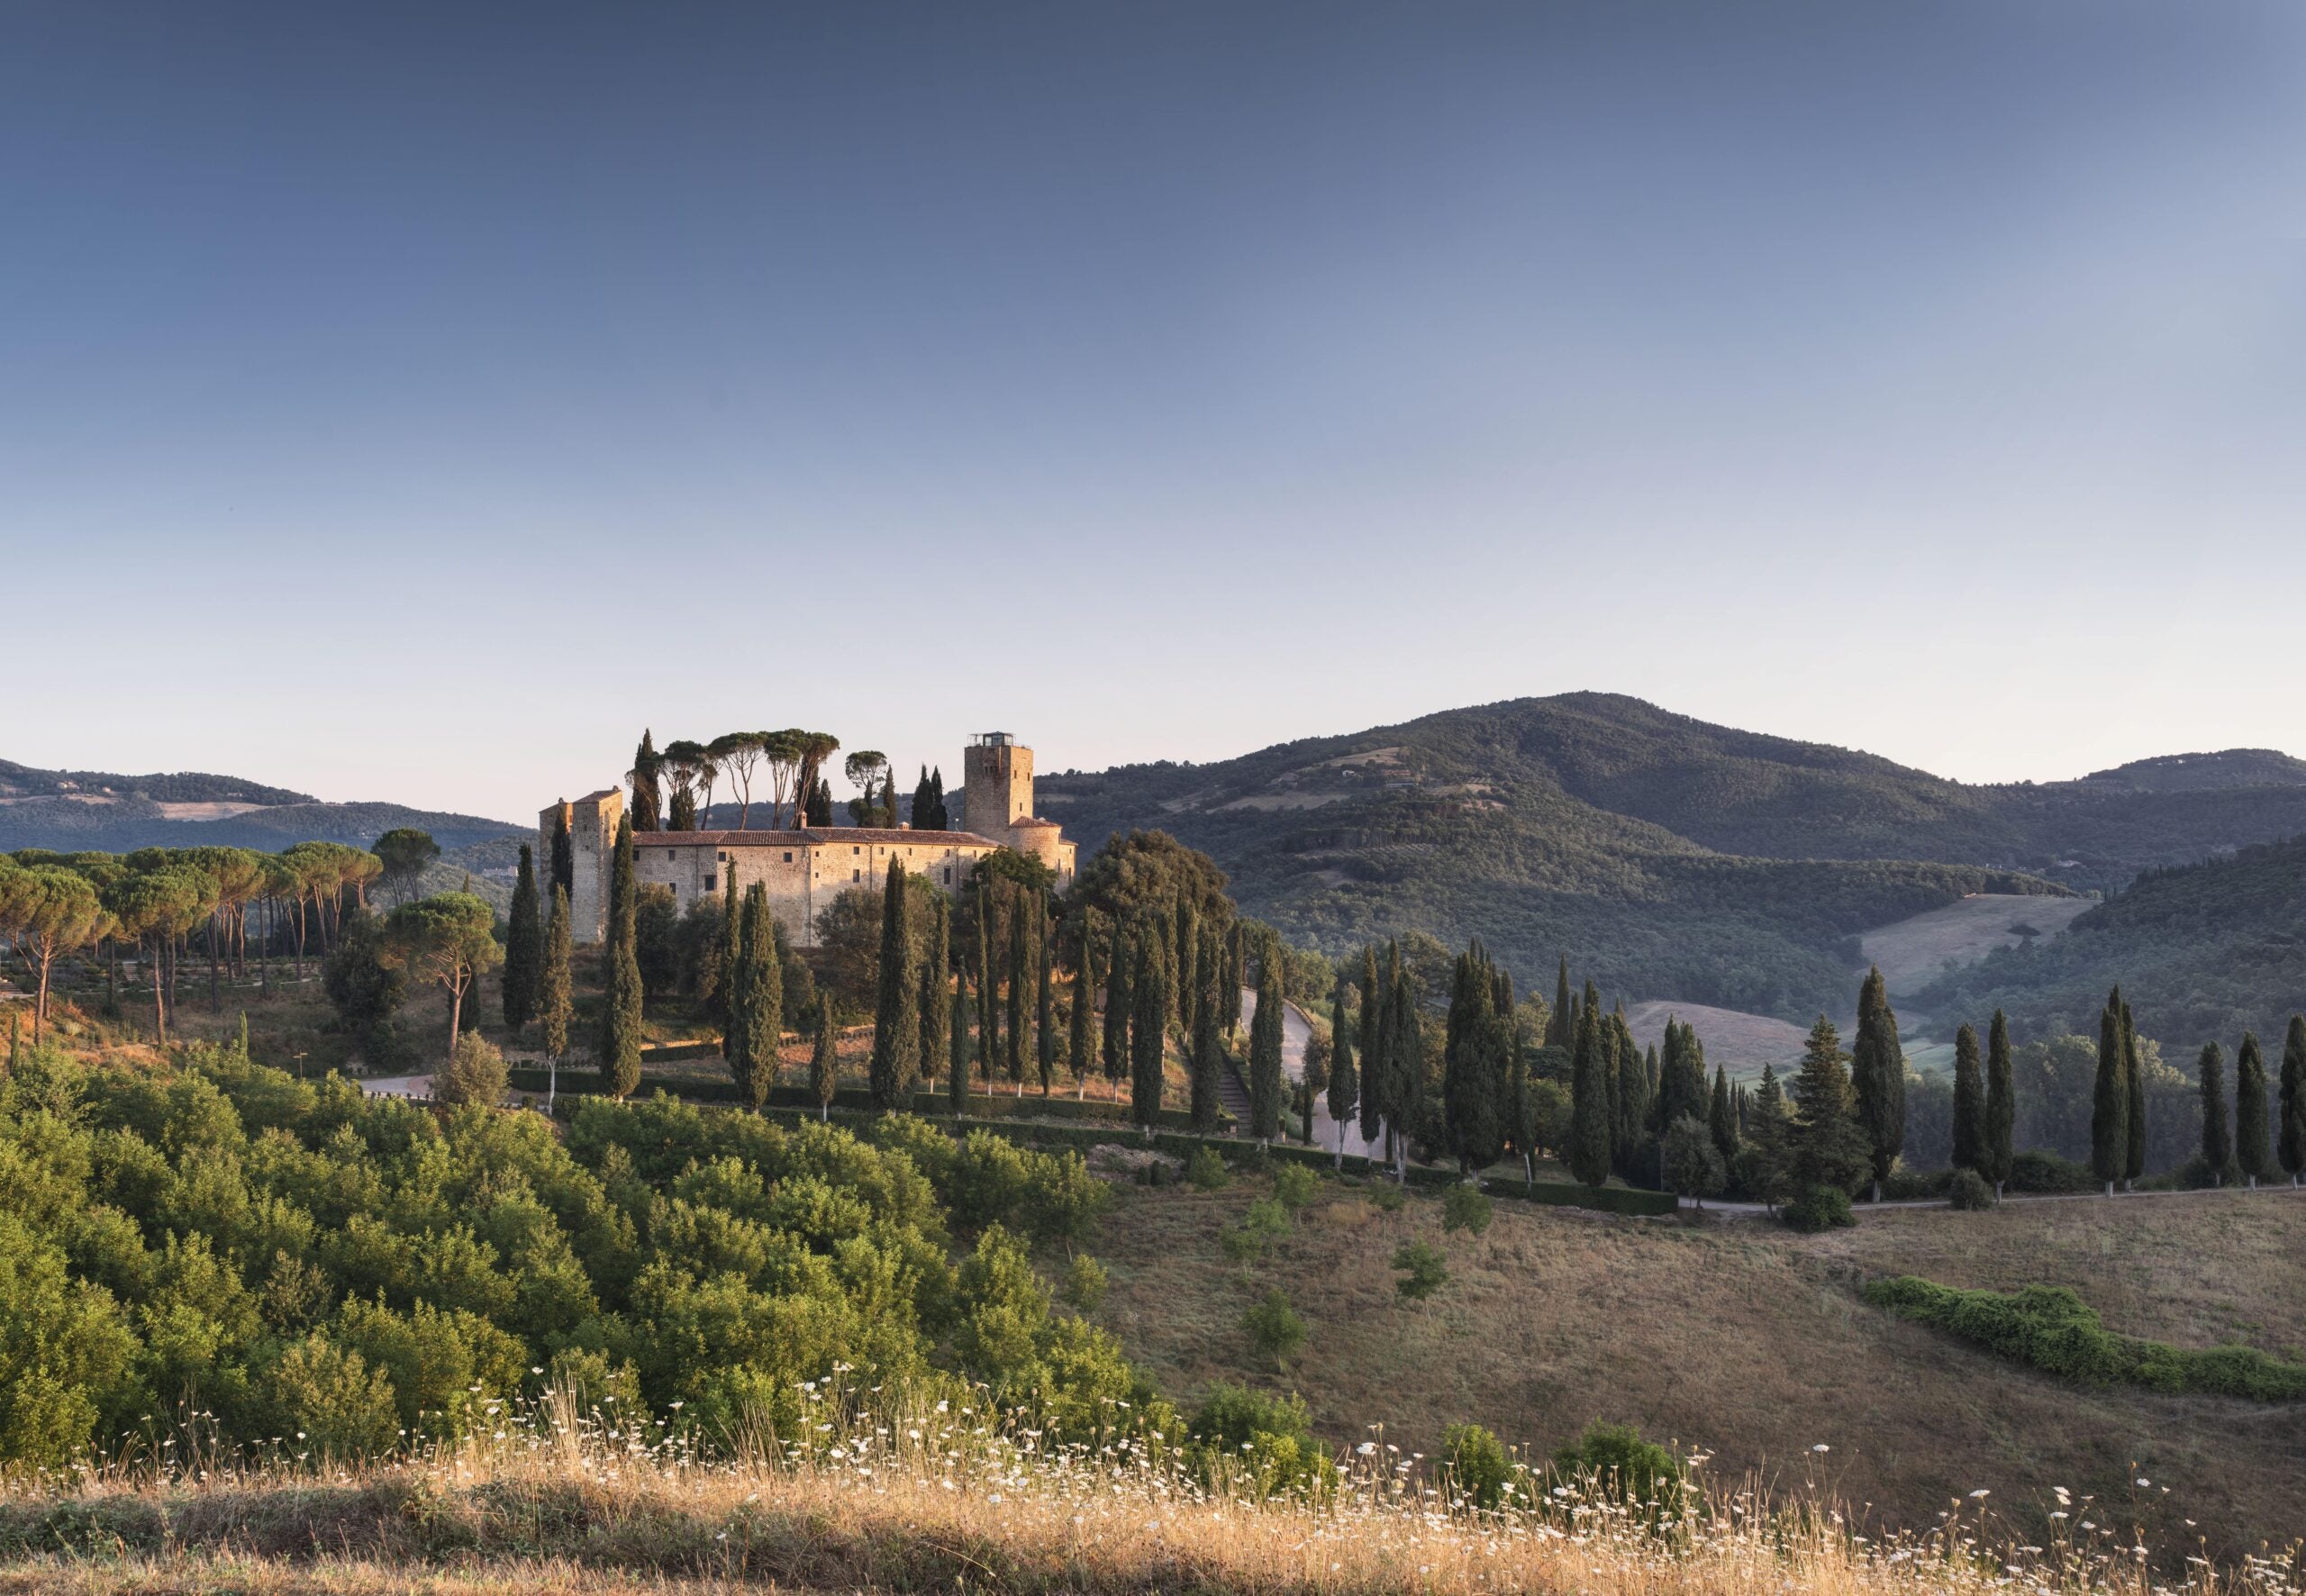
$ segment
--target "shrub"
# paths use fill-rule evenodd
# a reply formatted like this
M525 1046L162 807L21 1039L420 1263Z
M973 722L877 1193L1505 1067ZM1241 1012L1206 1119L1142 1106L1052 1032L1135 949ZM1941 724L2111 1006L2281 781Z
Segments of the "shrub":
M1885 1201L1928 1201L1947 1199L1949 1195L1956 1171L1943 1169L1918 1172L1901 1162L1883 1183L1883 1194Z
M1229 1260L1243 1263L1266 1256L1274 1243L1289 1231L1290 1224L1286 1211L1272 1198L1261 1198L1252 1202L1239 1223L1221 1232L1221 1243Z
M1848 1194L1838 1187L1820 1184L1809 1187L1784 1211L1785 1221L1792 1229L1803 1233L1817 1233L1829 1229L1852 1227L1856 1223Z
M2033 1286L2013 1294L1952 1288L1909 1275L1871 1283L1864 1290L1868 1301L1979 1343L1996 1354L2090 1386L2136 1385L2169 1392L2233 1396L2261 1401L2306 1400L2306 1365L2275 1359L2254 1348L2232 1346L2204 1349L2184 1349L2107 1331L2099 1315L2067 1287Z
M432 1077L432 1093L438 1101L450 1104L477 1103L492 1108L501 1103L507 1087L507 1066L499 1049L473 1031L459 1035L449 1060Z
M1974 1170L1965 1168L1956 1172L1950 1183L1948 1201L1954 1209L1966 1212L1993 1209L1997 1201L1993 1187Z
M1302 1350L1307 1338L1306 1327L1284 1292L1275 1288L1245 1312L1243 1325L1258 1354L1275 1358L1277 1366L1284 1365Z
M1477 1237L1485 1232L1493 1216L1493 1201L1475 1183L1464 1183L1450 1186L1445 1194L1442 1206L1443 1228L1448 1233L1462 1230Z
M1230 1173L1222 1157L1213 1147L1204 1144L1194 1151L1186 1165L1185 1178L1196 1190L1212 1192L1223 1189L1230 1182Z
M1102 1302L1109 1285L1109 1272L1094 1258L1085 1254L1075 1256L1068 1265L1061 1288L1063 1299L1079 1313L1092 1313Z
M1680 1461L1664 1447L1644 1440L1633 1426L1594 1423L1576 1440L1557 1450L1551 1467L1556 1482L1622 1503L1655 1506L1657 1517L1668 1516L1678 1508L1684 1485Z
M2095 1192L2102 1185L2088 1166L2040 1149L2030 1149L2014 1154L2008 1185L2011 1190L2028 1194L2065 1194Z
M1405 1197L1401 1186L1382 1179L1367 1192L1367 1200L1371 1206L1381 1213L1389 1215L1400 1212L1405 1203Z
M1313 1170L1301 1164L1289 1163L1277 1169L1274 1178L1274 1196L1288 1211L1294 1213L1308 1206L1319 1191L1319 1178Z
M1494 1510L1502 1505L1514 1469L1503 1445L1492 1432L1478 1424L1462 1423L1450 1426L1445 1434L1443 1450L1448 1488L1457 1502L1484 1510Z
M1189 1432L1204 1474L1240 1476L1263 1493L1307 1489L1325 1482L1326 1459L1312 1437L1309 1413L1301 1398L1272 1396L1222 1381L1214 1385L1190 1423Z
M1444 1255L1436 1247L1420 1239L1402 1243L1392 1258L1392 1267L1403 1274L1396 1283L1397 1294L1406 1301L1423 1301L1438 1292L1449 1279Z

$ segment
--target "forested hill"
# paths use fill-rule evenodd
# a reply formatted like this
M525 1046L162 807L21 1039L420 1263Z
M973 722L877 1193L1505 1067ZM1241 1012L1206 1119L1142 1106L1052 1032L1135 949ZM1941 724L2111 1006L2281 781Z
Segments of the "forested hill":
M43 770L0 760L0 852L24 848L123 852L144 847L231 846L275 850L308 839L367 846L386 830L405 826L425 830L448 849L526 833L519 825L469 815L423 811L386 802L322 803L304 793L231 776L195 773L122 775L104 773Z
M1933 1013L1982 1015L2002 1007L2024 1035L2070 1030L2092 1035L2112 975L2119 977L2142 1030L2174 1050L2219 1038L2231 1055L2244 1029L2254 1029L2278 1052L2287 1016L2306 1002L2306 835L2191 866L2146 873L2129 889L2076 919L2064 936L1998 952L1943 979L1920 995L1920 1003Z
M1336 947L1373 932L1421 928L1449 939L1481 934L1519 975L1546 972L1564 948L1628 994L1708 1002L1797 1018L1846 1005L1855 933L1981 890L2034 892L2120 887L2140 871L2306 829L2306 766L2277 756L2185 756L2062 784L1966 786L1872 755L1713 726L1621 695L1575 694L1452 711L1347 736L1301 740L1209 766L1148 765L1040 779L1040 803L1087 848L1130 827L1159 827L1213 853L1234 876L1245 906L1295 934Z

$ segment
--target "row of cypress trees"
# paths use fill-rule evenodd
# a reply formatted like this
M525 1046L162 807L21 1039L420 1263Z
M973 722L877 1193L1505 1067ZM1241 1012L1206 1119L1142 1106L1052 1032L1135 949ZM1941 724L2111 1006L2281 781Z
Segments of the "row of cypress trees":
M2306 1174L2306 1015L2293 1015L2289 1023L2273 1124L2269 1124L2269 1082L2262 1047L2255 1032L2245 1032L2238 1053L2229 1103L2224 1050L2215 1040L2205 1044L2198 1056L2197 1084L2202 1107L2201 1165L2212 1183L2246 1179L2252 1187L2280 1171L2297 1183ZM2099 1061L2093 1092L2092 1168L2109 1196L2119 1181L2129 1190L2146 1171L2147 1097L2134 1014L2117 986L2111 992L2100 1017Z

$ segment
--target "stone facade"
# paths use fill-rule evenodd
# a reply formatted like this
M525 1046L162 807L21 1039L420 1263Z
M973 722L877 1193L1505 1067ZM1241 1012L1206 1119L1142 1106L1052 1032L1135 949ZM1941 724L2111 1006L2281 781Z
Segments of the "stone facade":
M794 946L814 947L817 918L842 891L883 891L892 861L948 893L958 893L978 861L1003 847L1033 857L1052 868L1060 890L1073 883L1076 849L1054 822L1032 817L1032 754L997 732L980 739L967 751L965 807L972 830L951 831L848 827L639 833L634 837L636 881L668 888L682 911L704 896L742 892L758 881L765 885L770 907ZM538 859L549 862L554 830L564 813L570 820L575 868L571 902L572 939L581 945L605 939L607 886L617 827L625 811L622 793L613 789L540 811ZM988 830L975 823L978 815L998 816L1002 823Z

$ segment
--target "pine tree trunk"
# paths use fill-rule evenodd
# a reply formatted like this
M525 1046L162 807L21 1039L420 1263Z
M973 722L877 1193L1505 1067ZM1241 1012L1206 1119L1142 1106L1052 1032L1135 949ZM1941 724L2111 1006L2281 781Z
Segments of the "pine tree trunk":
M449 1056L452 1058L459 1031L461 1005L463 992L460 985L451 984L449 989L451 996L450 1020L449 1030Z
M165 1049L167 1038L166 1029L166 1015L159 964L158 939L156 938L150 966L150 972L156 1023L156 1043Z

